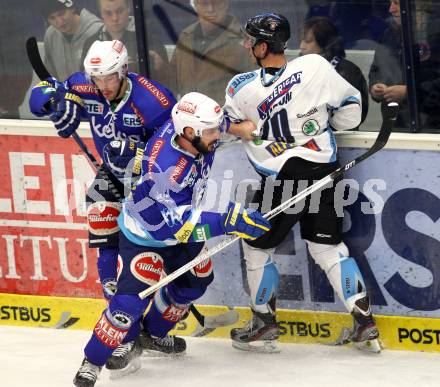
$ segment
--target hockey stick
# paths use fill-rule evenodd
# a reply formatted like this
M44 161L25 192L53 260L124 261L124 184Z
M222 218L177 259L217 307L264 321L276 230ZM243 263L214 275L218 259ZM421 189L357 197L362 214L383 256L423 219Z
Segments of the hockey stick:
M120 192L117 187L116 178L104 168L102 164L99 163L78 134L75 131L72 136L80 148L95 168L97 172L107 183L110 190L115 196L119 200L123 198L123 193ZM235 311L230 311L220 314L212 316L205 316L200 313L192 303L190 309L193 314L199 323L204 328L211 329L227 325L233 325L238 319L238 313ZM51 76L44 64L39 53L37 41L35 37L29 37L26 42L26 49L28 58L36 74L40 80L44 80L51 77Z
M385 108L383 120L380 131L375 142L370 149L353 160L337 169L322 179L313 184L264 215L265 219L271 219L277 215L305 198L334 180L345 172L377 152L385 146L388 140L397 116L398 108L398 103L392 102ZM142 299L153 293L189 270L240 239L240 237L229 237L199 256L164 278L154 285L139 293L139 295Z

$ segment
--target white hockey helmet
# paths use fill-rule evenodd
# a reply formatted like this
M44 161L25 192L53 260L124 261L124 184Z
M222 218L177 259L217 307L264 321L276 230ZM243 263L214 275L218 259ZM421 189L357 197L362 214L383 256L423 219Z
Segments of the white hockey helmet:
M218 128L222 132L224 129L224 114L222 108L214 100L203 94L196 92L191 92L184 95L174 106L172 110L172 119L174 124L175 132L180 135L183 134L185 127L190 127L194 129L196 136L201 136L204 129Z
M126 77L128 65L128 54L125 46L120 40L115 40L111 41L95 41L91 46L84 61L84 68L86 73L89 77L96 76L102 76L112 74L118 72L120 80L121 79Z

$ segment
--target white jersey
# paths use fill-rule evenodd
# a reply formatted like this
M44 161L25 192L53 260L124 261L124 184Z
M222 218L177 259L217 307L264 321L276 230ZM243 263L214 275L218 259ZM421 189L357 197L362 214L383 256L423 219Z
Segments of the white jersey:
M262 69L247 73L237 75L229 83L226 90L226 99L225 110L233 122L239 122L243 120L250 120L256 123L260 139L243 143L249 159L257 171L267 176L276 174L288 159L295 156L317 163L327 163L336 161L336 143L332 130L344 130L357 127L361 119L361 99L360 92L339 75L327 60L317 54L310 54L295 59L289 62L277 80L271 86L264 86L262 82Z

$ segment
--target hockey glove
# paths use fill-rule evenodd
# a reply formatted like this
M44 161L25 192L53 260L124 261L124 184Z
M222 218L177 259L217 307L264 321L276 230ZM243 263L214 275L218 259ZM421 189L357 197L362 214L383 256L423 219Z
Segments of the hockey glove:
M39 83L33 87L29 100L29 104L30 110L35 116L40 117L47 115L53 112L52 107L53 98L56 92L56 85L49 79Z
M50 77L40 82L32 88L32 91L29 100L29 105L31 113L39 117L41 117L55 112L54 107L55 97L57 90L66 90L64 84L59 82L53 77Z
M52 105L52 111L54 111L49 117L53 122L55 127L58 131L58 135L64 138L71 136L76 130L80 124L81 114L84 104L81 98L73 92L61 90L57 90L53 96Z
M123 183L127 177L132 180L137 178L141 173L141 168L142 160L146 144L142 142L136 142L128 140L124 140L122 141L112 141L104 146L103 151L103 160L107 166L108 166L115 177Z
M223 216L222 222L225 233L230 234L234 234L245 239L253 240L263 235L264 233L269 231L271 226L269 221L265 219L260 212L249 209L245 209L242 204L230 202L228 207L228 211Z

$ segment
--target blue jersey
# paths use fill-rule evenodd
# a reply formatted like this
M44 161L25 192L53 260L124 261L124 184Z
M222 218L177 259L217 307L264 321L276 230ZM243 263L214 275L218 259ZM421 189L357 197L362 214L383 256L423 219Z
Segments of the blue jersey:
M142 166L142 176L130 196L123 204L123 210L119 219L119 226L129 240L140 245L159 247L171 246L179 243L202 242L214 236L223 235L224 231L221 224L222 215L217 213L202 211L201 207L211 170L215 151L211 152L206 155L200 154L194 156L180 148L176 141L176 136L173 125L171 120L157 131L149 141L145 150Z
M84 72L78 72L71 75L62 85L66 88L74 91L83 99L85 106L82 117L89 120L96 149L102 158L103 147L109 142L115 140L131 139L137 141L147 141L154 132L158 128L170 117L172 108L176 101L171 92L155 82L135 73L127 73L127 90L120 102L115 106L104 98L95 85L89 80ZM43 89L48 86L47 82L42 82L33 89L33 95L38 95L34 91L39 87Z
M128 85L126 93L119 104L112 110L110 104L99 92L94 84L88 81L85 74L80 72L72 75L65 81L67 87L75 91L82 97L87 111L86 115L90 122L95 145L102 158L102 148L111 140L131 139L138 141L145 141L170 117L172 108L176 102L170 91L155 82L135 73L128 73L127 78Z

